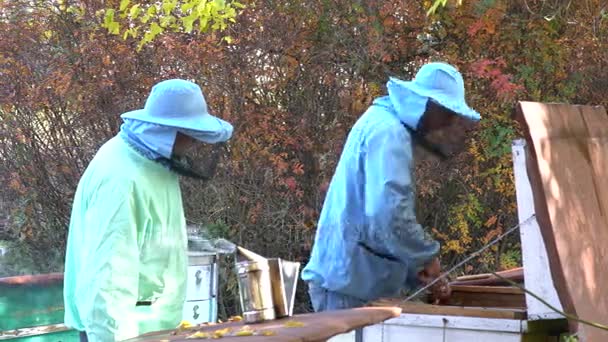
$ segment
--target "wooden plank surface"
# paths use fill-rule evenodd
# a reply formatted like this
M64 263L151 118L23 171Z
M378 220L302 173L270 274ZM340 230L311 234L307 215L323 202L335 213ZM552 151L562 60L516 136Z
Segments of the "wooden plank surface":
M367 307L354 309L299 315L290 318L249 325L253 329L257 331L271 331L276 334L272 336L225 336L221 338L222 341L259 342L263 341L274 342L318 342L325 341L334 336L367 326L379 323L391 318L398 317L402 310L397 307ZM210 333L222 329L230 329L233 333L245 326L241 321L208 326L204 325L175 334L173 330L150 333L128 341L134 342L169 341L192 341L185 338L197 331ZM300 327L285 327L287 321L294 321L304 324Z
M0 286L11 286L34 285L44 285L54 283L58 283L63 282L63 273L48 273L50 274L30 275L26 275L0 278Z
M520 295L524 294L524 291L516 287L506 286L489 286L467 285L455 285L451 287L452 291L459 292L479 293L502 294L511 294Z
M451 282L450 285L508 285L508 282L504 281L490 273L486 274L470 275L458 277L455 281ZM513 269L499 272L497 274L507 279L517 282L523 282L524 278L524 272L523 267Z
M553 280L565 310L588 320L597 321L604 324L608 323L608 272L608 219L608 182L608 117L604 108L599 107L521 102L517 110L531 151L528 156L528 174L534 194L535 210L548 253ZM608 332L599 329L580 325L580 335L584 341L608 341Z
M442 305L456 306L479 307L512 308L526 309L526 304L525 293L520 289L513 287L489 286L452 286L452 294L450 298L440 303Z
M447 305L436 305L408 302L404 302L399 299L383 299L372 303L372 305L383 306L399 306L404 314L418 314L437 315L456 316L471 317L490 318L513 319L526 319L526 314L525 310L521 309L493 308L475 307L449 306Z
M50 325L39 326L31 327L26 327L17 329L0 331L0 340L10 340L19 338L22 339L28 337L34 336L38 336L72 330L63 324L52 324Z

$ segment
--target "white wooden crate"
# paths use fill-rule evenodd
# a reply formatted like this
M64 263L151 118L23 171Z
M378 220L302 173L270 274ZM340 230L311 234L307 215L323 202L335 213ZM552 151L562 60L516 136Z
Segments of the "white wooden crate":
M218 271L217 256L210 254L194 252L188 252L189 256L187 274L187 283L186 300L183 310L183 319L192 323L197 324L217 321L217 304L218 282Z
M377 325L364 328L362 334L362 342L389 342L412 341L437 342L468 342L473 341L510 342L521 342L523 335L523 320L451 316L414 314L403 314L398 317ZM331 342L357 342L356 333L352 332L348 334L339 335L329 340Z

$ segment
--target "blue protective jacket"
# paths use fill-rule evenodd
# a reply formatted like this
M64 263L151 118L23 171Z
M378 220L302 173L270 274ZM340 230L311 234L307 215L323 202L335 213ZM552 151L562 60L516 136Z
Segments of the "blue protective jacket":
M439 243L431 239L417 222L415 214L415 190L412 139L404 124L415 128L425 110L428 99L415 94L400 86L398 80L391 79L388 84L389 95L376 99L373 104L354 125L349 134L335 173L331 181L320 217L311 257L302 274L302 279L332 291L358 298L365 301L397 295L400 290L419 286L416 273L439 252Z

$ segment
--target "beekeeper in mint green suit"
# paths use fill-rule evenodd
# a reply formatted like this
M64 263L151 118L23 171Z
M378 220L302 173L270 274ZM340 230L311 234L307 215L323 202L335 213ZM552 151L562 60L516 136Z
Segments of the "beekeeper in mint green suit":
M212 144L224 142L231 137L233 128L230 124L209 114L204 97L198 85L184 80L175 79L161 82L154 86L143 109L124 113L120 132L101 147L83 174L75 194L70 222L65 265L64 296L66 325L81 332L81 340L105 342L124 340L151 331L175 328L181 319L186 290L187 240L184 214L178 176L183 175L205 179L211 176L198 171L184 160L185 151L197 141Z
M403 289L411 289L434 280L441 272L438 256L440 249L439 243L433 240L417 222L414 209L415 199L413 145L417 144L432 153L445 158L463 146L465 133L481 116L466 104L463 77L453 66L443 63L428 63L421 68L412 82L391 78L387 85L388 95L378 98L356 123L350 132L324 202L310 259L302 274L302 279L308 283L310 297L315 311L337 310L361 306L369 301L384 297L394 297Z

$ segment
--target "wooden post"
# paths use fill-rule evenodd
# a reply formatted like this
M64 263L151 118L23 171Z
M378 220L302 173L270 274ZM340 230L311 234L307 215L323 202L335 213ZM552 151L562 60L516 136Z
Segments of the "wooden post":
M524 267L524 276L526 288L557 308L563 311L560 301L551 276L547 253L538 222L534 219L519 227L520 232L522 256L522 260ZM533 195L528 177L526 165L526 140L520 139L513 142L512 147L514 172L519 222L522 223L535 213ZM528 320L532 321L537 320L560 319L564 317L553 311L533 297L526 293Z

